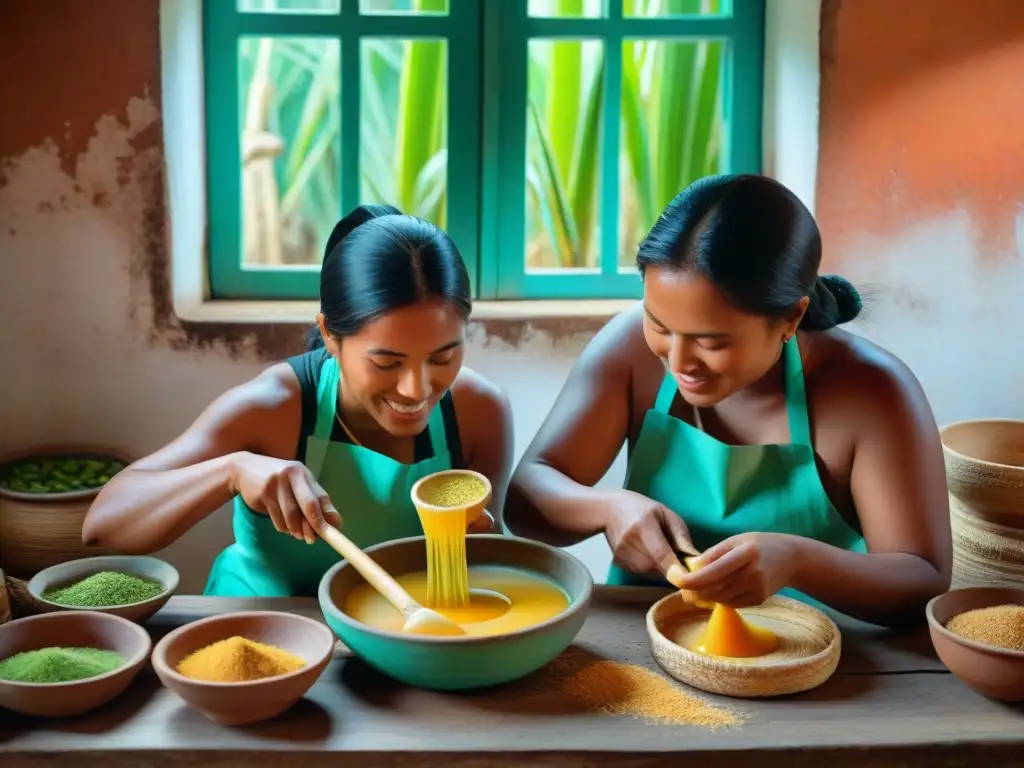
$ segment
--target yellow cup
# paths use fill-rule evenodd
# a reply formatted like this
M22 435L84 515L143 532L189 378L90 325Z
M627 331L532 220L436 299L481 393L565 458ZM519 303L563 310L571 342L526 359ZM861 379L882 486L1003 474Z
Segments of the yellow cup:
M439 472L426 476L415 483L411 490L412 500L419 513L427 512L440 513L465 511L467 527L477 520L483 512L492 495L492 486L487 477L475 471L463 469L453 469ZM438 503L437 493L439 489L449 483L479 484L482 490L470 500L450 504Z

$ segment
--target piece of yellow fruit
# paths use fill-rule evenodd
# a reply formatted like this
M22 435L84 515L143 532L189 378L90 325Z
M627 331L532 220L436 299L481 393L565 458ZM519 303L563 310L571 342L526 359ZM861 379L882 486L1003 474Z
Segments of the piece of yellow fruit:
M694 598L688 601L700 607L712 609L712 614L697 650L708 655L737 658L745 658L765 655L775 650L778 644L777 636L768 629L751 624L735 609L719 603L711 603ZM697 556L685 557L683 561L690 572L696 572L700 567Z

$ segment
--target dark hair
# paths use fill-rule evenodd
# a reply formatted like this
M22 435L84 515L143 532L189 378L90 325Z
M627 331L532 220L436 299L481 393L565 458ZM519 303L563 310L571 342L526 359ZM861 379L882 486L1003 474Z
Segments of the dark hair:
M815 220L803 203L787 188L773 179L757 175L717 175L699 179L678 194L668 205L638 249L637 264L642 276L648 267L665 267L696 271L711 280L737 309L774 318L785 316L801 298L808 295L810 302L799 328L819 332L856 319L863 306L859 292L848 280L836 275L818 275L822 252L821 236Z
M466 267L454 242L443 230L423 219L403 214L391 205L360 205L337 223L328 239L320 275L320 304L327 328L332 334L342 337L358 333L368 322L386 313L432 297L438 297L452 302L463 317L468 317L471 309L470 281ZM315 325L307 336L307 349L315 349L324 343Z

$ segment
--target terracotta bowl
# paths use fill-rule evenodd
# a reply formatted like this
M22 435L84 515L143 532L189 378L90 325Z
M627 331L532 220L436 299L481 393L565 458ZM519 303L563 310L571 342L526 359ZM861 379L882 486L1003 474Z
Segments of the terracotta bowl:
M218 615L187 624L168 634L157 643L152 655L154 669L165 686L212 721L227 725L242 725L270 719L283 712L300 700L313 685L330 662L335 648L335 638L330 629L320 622L294 614L269 611L255 611ZM194 680L177 673L176 666L189 654L213 643L234 636L238 636L278 647L304 659L307 665L296 671L282 676L247 682L225 683Z
M38 610L42 612L59 611L78 611L85 610L114 615L142 624L162 608L178 588L179 574L173 566L156 558L145 556L103 556L76 560L56 565L39 572L28 583L28 589ZM67 586L101 571L115 571L158 581L164 585L164 591L151 599L128 605L81 608L54 603L44 598L43 594L53 589Z
M22 652L57 646L91 647L119 652L126 661L121 667L106 674L84 680L62 683L23 683L0 680L0 706L27 715L54 717L80 715L103 705L122 693L130 684L149 657L152 645L149 635L139 625L117 616L94 612L76 611L40 615L16 620L0 626L0 660Z
M973 587L953 590L932 599L925 608L932 642L938 656L950 671L967 686L987 697L1005 701L1024 701L1024 652L998 648L964 638L945 628L946 623L954 616L969 610L1008 604L1024 605L1024 590L1004 588Z
M821 685L830 678L837 668L841 653L841 634L836 624L822 611L798 600L776 595L760 606L741 610L741 615L753 622L767 627L779 635L794 639L788 653L748 659L734 659L708 656L680 646L672 639L679 628L688 623L707 619L711 612L684 601L679 592L674 592L655 603L648 611L646 623L652 654L660 666L675 679L709 693L741 698L771 697L807 691Z

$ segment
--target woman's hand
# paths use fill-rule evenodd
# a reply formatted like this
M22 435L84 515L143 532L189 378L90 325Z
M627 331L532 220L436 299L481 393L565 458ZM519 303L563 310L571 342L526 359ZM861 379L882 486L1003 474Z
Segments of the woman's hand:
M283 460L246 452L236 458L231 486L253 511L267 515L278 532L287 533L310 544L315 543L317 530L326 523L340 528L343 521L325 491L301 462Z
M697 558L694 572L680 575L673 583L702 602L718 602L737 608L749 607L759 605L788 585L798 567L799 548L796 537L783 534L763 533L744 533L729 538L710 548Z
M681 518L663 505L635 492L624 490L609 492L607 499L608 512L605 533L612 551L615 564L633 573L650 577L665 577L670 569L674 571L681 568L676 551L694 555L698 553L692 544L687 526Z

